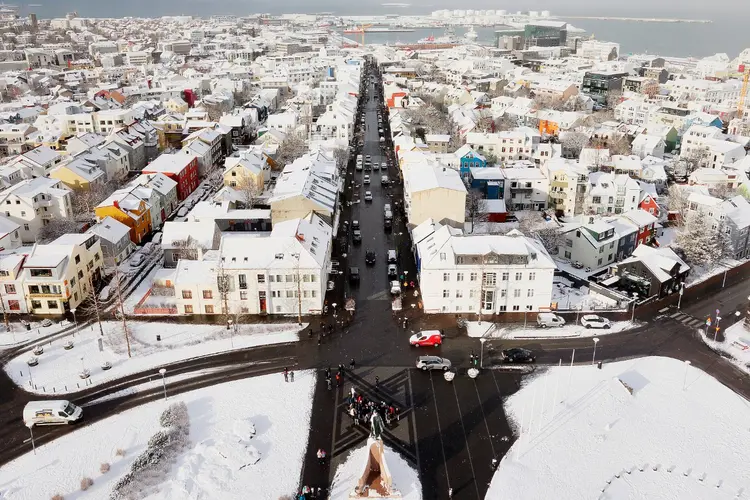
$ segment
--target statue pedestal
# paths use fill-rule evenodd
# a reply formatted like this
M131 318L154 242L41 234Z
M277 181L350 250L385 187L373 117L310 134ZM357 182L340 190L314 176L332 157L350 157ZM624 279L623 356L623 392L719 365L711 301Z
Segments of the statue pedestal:
M370 437L367 442L367 460L363 468L362 473L353 491L349 494L349 498L374 498L397 499L402 497L401 493L393 487L392 478L385 459L383 440Z

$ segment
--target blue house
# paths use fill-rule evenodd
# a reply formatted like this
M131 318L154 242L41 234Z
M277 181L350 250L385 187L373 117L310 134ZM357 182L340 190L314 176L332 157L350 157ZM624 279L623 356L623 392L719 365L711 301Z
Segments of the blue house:
M472 189L476 189L484 193L486 199L504 199L504 189L506 177L502 168L498 167L476 167L469 170L469 184Z
M475 168L485 168L487 164L485 157L475 151L468 145L464 145L454 153L460 158L460 177L468 184L470 176L470 169Z

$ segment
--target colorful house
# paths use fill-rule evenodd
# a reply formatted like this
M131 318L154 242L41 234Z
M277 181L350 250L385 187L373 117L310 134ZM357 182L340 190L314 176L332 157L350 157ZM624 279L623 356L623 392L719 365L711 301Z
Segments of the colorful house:
M641 195L641 199L639 204L639 208L653 215L658 217L660 210L659 206L656 201L652 195L648 193L642 192Z
M130 240L139 245L145 236L151 231L152 227L150 205L127 190L116 191L108 198L98 205L95 209L96 218L99 222L108 216L126 225L130 228Z
M464 146L455 153L462 155L460 157L460 174L462 179L466 182L468 182L472 168L485 168L487 164L486 158L482 155L476 152L468 146ZM468 150L463 151L465 147Z
M199 184L198 169L198 157L194 155L182 153L162 154L153 161L142 170L142 174L150 174L161 173L177 182L177 191L179 200L184 200L196 189Z
M636 242L636 247L642 244L648 244L652 242L656 235L655 230L658 219L653 215L645 211L636 209L622 214L622 217L626 219L638 227L638 230Z

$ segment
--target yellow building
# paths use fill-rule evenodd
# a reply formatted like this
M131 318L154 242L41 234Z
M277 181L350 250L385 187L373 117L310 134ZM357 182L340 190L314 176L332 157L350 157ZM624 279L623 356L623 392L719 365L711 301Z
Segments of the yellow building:
M77 191L87 191L95 186L104 185L106 182L106 173L93 162L81 158L77 158L67 163L59 166L50 172L50 177L61 181L70 188Z
M188 112L189 106L185 101L180 98L172 98L165 102L164 105L165 109L170 112L184 114Z
M115 191L111 196L96 207L95 212L97 220L100 221L106 217L109 216L130 227L130 238L134 243L139 244L152 228L150 205L126 190Z
M230 187L243 191L248 190L255 191L259 194L263 192L265 176L264 178L265 171L270 170L270 166L265 156L253 155L251 154L240 157L228 157L225 161L224 185Z

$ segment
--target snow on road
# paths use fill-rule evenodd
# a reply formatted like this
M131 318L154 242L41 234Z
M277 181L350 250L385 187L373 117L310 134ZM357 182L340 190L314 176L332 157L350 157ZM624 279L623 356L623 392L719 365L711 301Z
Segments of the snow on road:
M44 353L38 357L39 364L32 368L26 364L32 353L22 354L10 360L4 368L13 381L29 392L58 394L75 391L87 384L91 386L150 369L156 369L170 363L201 356L256 346L297 341L300 327L296 324L240 324L237 334L222 325L186 324L128 321L128 327L132 357L128 358L125 337L122 323L118 321L103 322L104 337L100 336L98 325L85 328L74 336L67 336L44 345ZM73 340L74 348L66 351L63 346L67 340ZM90 377L85 381L79 376L84 369L90 371ZM102 369L102 362L110 362L112 367L106 371ZM99 351L98 339L103 339L103 352ZM157 335L161 335L161 341L156 340Z
M190 415L190 448L179 456L157 494L146 497L152 500L182 500L186 498L244 498L277 500L281 495L293 494L297 487L307 441L315 375L311 372L297 372L294 383L285 383L279 374L230 382L182 394L167 401L157 401L132 409L85 427L38 448L36 454L28 453L3 466L0 472L0 497L4 500L31 500L48 499L59 492L65 499L98 500L107 499L114 483L128 470L132 462L146 447L148 440L159 428L159 415L172 402L185 401ZM95 484L85 492L80 492L80 480L85 477L91 477ZM110 463L111 469L106 474L99 473L101 463ZM261 459L253 465L247 465L257 450ZM117 449L124 449L124 456L117 456ZM39 436L47 430L35 429Z
M613 309L618 307L617 301L603 295L591 292L589 288L585 286L576 289L569 280L563 277L555 276L552 291L552 302L557 303L558 310L574 310L579 309L583 311L589 311Z
M698 328L702 338L706 344L715 350L726 353L731 359L733 363L746 373L750 374L750 330L745 326L744 321L738 321L723 331L725 338L725 342L714 342L713 337L714 329L709 327L707 337L705 328Z
M495 324L485 321L481 325L476 322L467 322L467 330L469 337L482 337L498 339L516 339L563 338L598 337L631 329L640 326L638 322L622 321L611 323L610 329L588 329L578 324L567 324L561 327L549 328L538 328L535 321L529 321L525 329L522 324Z
M750 419L750 404L701 370L669 358L651 357L605 364L601 371L592 366L553 368L527 382L521 390L507 399L506 410L521 436L501 462L485 498L493 500L550 498L577 500L585 498L616 500L635 499L662 500L677 498L704 499L735 498L739 491L750 492L750 473L746 466L750 458L750 449L743 445L748 433L747 423Z
M350 494L363 473L367 459L368 447L364 445L351 451L343 463L337 467L331 487L330 500L348 500ZM391 474L393 485L401 494L400 500L422 500L422 489L418 474L398 453L388 446L384 445L385 462Z

